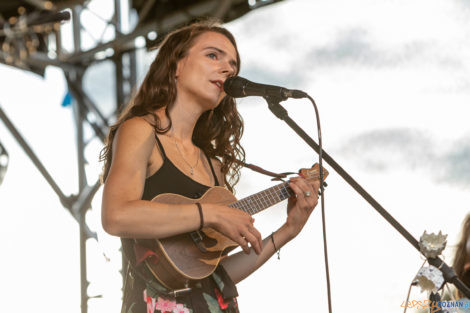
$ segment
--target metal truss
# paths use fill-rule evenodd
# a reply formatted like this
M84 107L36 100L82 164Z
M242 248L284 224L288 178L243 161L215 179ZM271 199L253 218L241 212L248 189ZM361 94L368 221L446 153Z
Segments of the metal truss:
M145 38L148 46L152 45L153 38L147 38L149 33L157 34L157 41L170 31L199 17L215 17L225 22L233 20L254 9L280 0L205 0L201 1L179 0L168 1L148 0L114 0L114 15L108 20L102 18L89 7L91 1L81 0L58 0L54 1L34 0L18 1L11 1L9 6L0 3L0 62L42 75L46 66L54 66L62 69L70 92L73 97L73 109L76 131L79 189L76 195L65 195L0 106L0 118L51 187L55 191L61 202L79 224L80 245L81 313L87 313L89 296L87 292L88 285L87 268L86 241L91 238L97 239L96 233L87 226L85 215L91 207L91 201L100 187L100 181L96 178L90 183L85 172L86 161L84 152L89 142L96 137L104 143L110 122L128 101L137 83L136 64L136 39L140 37ZM85 73L91 66L105 60L112 60L115 70L116 95L115 113L107 118L83 88L83 78ZM102 40L104 32L96 36L92 34L96 41L93 47L86 50L82 49L83 44L82 33L91 33L81 21L81 15L86 10L106 22L106 28L114 30L114 39L106 41ZM60 21L70 18L71 15L73 43L73 51L67 51L63 44ZM122 30L123 18L127 25L131 22L130 14L121 15L122 7L125 3L130 8L129 12L137 13L138 19L134 23L132 30ZM84 125L90 126L93 131L93 138L85 138ZM15 16L13 9L17 9L19 16Z

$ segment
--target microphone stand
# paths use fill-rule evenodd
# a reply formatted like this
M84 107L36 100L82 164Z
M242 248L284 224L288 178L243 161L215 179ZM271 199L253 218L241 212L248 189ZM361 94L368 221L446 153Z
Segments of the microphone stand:
M326 152L322 148L322 158L355 190L406 239L419 251L420 250L418 241L394 218L362 187ZM280 104L280 102L287 99L281 97L265 96L269 108L274 115L285 122L290 127L316 152L320 154L320 147L313 139L288 116L288 112ZM470 299L470 288L463 283L458 277L452 268L446 264L443 260L438 257L434 258L427 258L428 263L440 269L443 274L445 281L453 283L460 292Z

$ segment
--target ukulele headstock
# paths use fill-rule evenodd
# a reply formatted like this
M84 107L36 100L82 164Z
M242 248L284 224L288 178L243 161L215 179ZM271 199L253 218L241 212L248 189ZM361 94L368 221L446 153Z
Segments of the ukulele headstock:
M313 167L309 168L304 168L299 170L299 175L309 181L313 181L321 179L320 178L320 174L319 165L317 162ZM323 166L323 181L325 180L329 173Z

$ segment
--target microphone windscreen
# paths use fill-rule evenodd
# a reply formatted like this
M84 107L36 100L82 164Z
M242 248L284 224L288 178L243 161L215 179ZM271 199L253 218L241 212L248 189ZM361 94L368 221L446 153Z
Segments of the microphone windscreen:
M225 80L224 85L224 90L227 94L228 95L235 98L243 97L247 96L244 91L244 90L246 86L249 81L241 77L237 76L233 77L230 77Z

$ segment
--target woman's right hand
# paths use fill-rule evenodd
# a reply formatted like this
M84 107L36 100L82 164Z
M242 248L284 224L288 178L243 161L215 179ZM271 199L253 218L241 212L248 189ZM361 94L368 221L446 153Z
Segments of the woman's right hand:
M260 254L262 249L262 238L260 233L254 226L254 218L249 214L243 211L231 207L208 203L202 205L204 220L205 221L204 226L211 227L229 238L240 245L244 252L248 254L250 253L250 245L254 249L257 254Z

